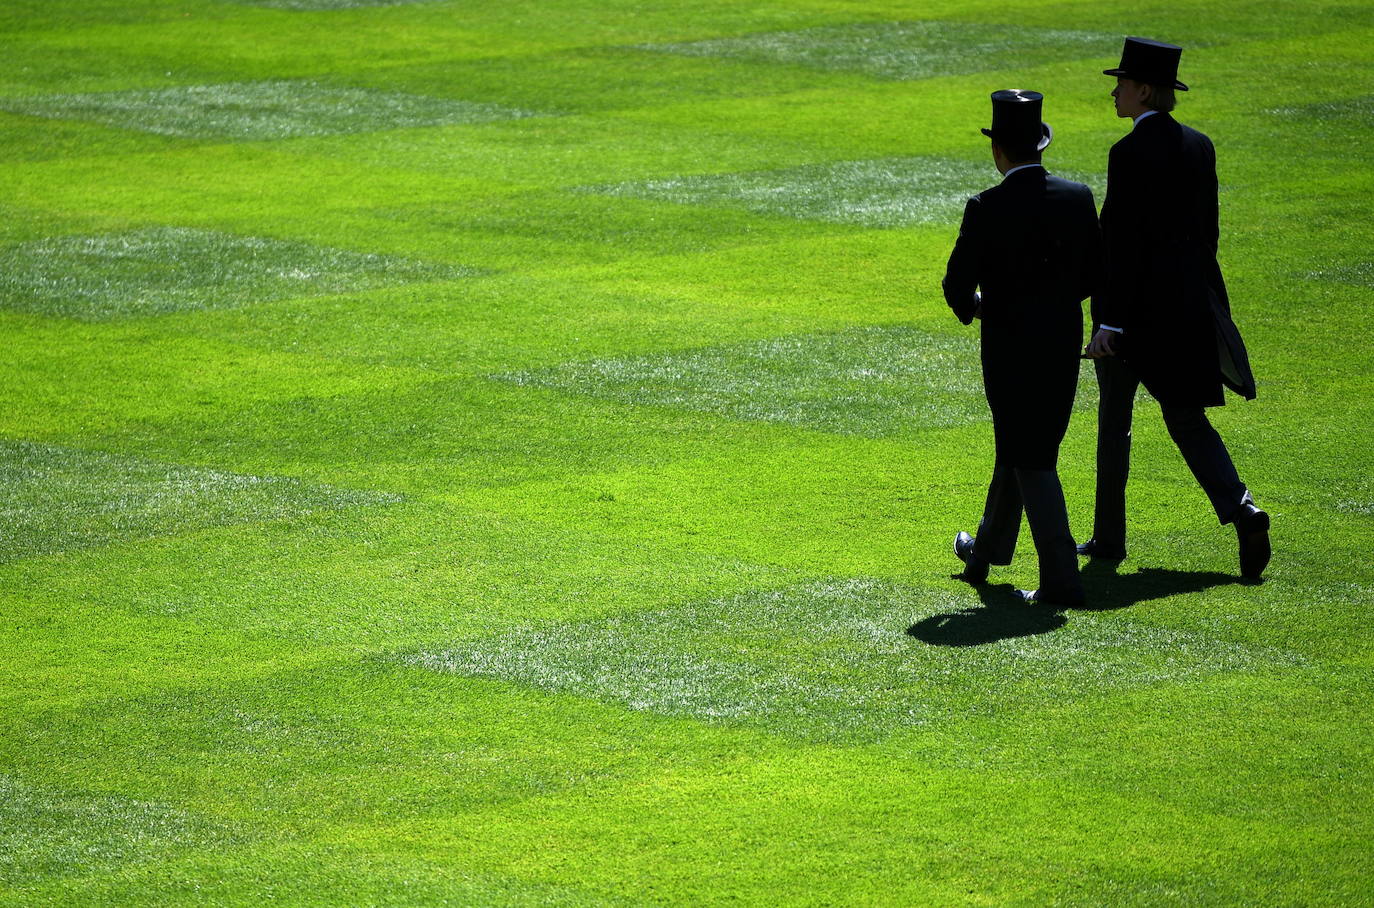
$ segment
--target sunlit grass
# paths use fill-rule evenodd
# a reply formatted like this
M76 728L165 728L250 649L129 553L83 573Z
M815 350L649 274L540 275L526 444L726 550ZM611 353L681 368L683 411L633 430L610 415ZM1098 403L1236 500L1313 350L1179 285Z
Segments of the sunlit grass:
M550 388L641 405L669 406L840 433L876 436L898 435L925 428L956 425L984 418L987 411L978 374L964 367L976 355L976 342L965 335L933 335L903 326L856 329L838 333L783 337L731 346L713 346L647 357L602 359L498 377L518 385Z
M9 529L0 540L0 562L156 535L176 535L204 527L236 523L253 523L311 512L399 501L399 496L368 491L361 492L314 487L296 480L195 469L94 452L85 452L46 445L0 441L0 518Z
M258 140L400 128L471 123L530 116L529 112L480 103L328 86L306 81L266 81L186 86L135 91L43 96L0 100L0 109L47 118L83 120L118 127L180 137Z
M1159 626L1118 624L1100 616L1017 610L1008 599L989 606L997 618L991 620L975 596L857 579L820 581L767 592L586 622L537 626L443 650L427 650L403 657L404 663L431 670L509 681L611 701L635 709L718 722L738 721L801 737L881 738L903 729L1061 700L1088 686L1098 692L1147 684L1182 683L1207 674L1292 669L1306 660L1280 649L1260 649Z
M659 45L643 45L643 49L683 55L734 58L835 70L853 70L884 79L905 80L1001 69L1012 66L1029 67L1056 60L1106 54L1116 49L1119 39L1115 34L1067 29L1049 29L1010 24L989 24L954 21L897 21L826 26L796 31L766 32L743 36Z
M0 249L0 307L91 320L157 314L188 309L223 308L287 296L328 294L407 282L453 279L474 273L472 269L404 260L396 257L314 246L300 242L173 227L156 227L132 232L91 236L63 236Z
M1107 5L938 0L925 3L424 0L11 0L0 17L0 622L0 905L431 905L860 904L943 905L1365 904L1371 901L1370 639L1374 348L1358 340L1372 293L1368 49L1374 7L1325 2L1157 5L1135 15ZM984 136L991 90L1017 86L1046 92L1050 170L1104 189L1107 149L1126 129L1107 96L1125 32L1185 45L1179 118L1214 138L1222 190L1221 266L1259 378L1260 397L1211 414L1274 527L1275 559L1262 585L1239 583L1234 531L1219 525L1144 392L1136 405L1127 562L1086 569L1087 609L1027 610L1013 594L1037 574L1029 532L981 589L954 579L953 533L975 528L993 458L975 326L953 321L939 283L965 198L997 181ZM1079 539L1091 525L1096 388L1086 365L1059 466Z

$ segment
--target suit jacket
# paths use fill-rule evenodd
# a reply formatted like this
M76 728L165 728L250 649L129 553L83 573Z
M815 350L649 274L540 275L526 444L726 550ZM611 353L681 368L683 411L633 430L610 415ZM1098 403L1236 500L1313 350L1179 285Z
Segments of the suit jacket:
M1101 238L1091 189L1051 175L1039 166L1009 174L1002 183L968 200L956 244L949 259L942 289L948 304L963 324L971 324L975 307L974 290L982 288L982 365L985 390L992 413L998 458L1010 465L1042 470L1053 468L1067 426L1076 390L1083 336L1081 301L1094 293L1102 278Z
M1231 318L1229 300L1217 259L1219 227L1215 150L1208 136L1179 123L1166 113L1157 113L1139 122L1132 131L1113 146L1109 155L1107 191L1101 220L1109 272L1105 292L1094 299L1093 321L1125 329L1120 350L1152 395L1163 403L1181 406L1214 406L1224 404L1223 382L1250 400L1255 396L1255 384L1242 339Z

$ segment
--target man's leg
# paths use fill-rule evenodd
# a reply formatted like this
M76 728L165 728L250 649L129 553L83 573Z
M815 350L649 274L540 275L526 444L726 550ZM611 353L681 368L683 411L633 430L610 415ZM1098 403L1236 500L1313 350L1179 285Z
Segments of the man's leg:
M1039 565L1040 598L1048 602L1070 605L1081 604L1085 599L1080 579L1074 540L1071 533L1062 487L1056 469L1038 470L1018 468L1015 473L1036 548Z
M1093 535L1097 550L1106 553L1124 553L1126 538L1126 509L1125 498L1129 469L1133 404L1139 385L1139 380L1132 369L1116 357L1103 357L1094 361L1099 390L1096 490Z
M1247 502L1253 503L1245 484L1241 481L1223 441L1210 423L1203 407L1175 407L1166 405L1161 407L1166 428L1200 485L1208 496L1221 524L1233 523Z
M1252 580L1259 580L1271 557L1270 516L1257 507L1246 486L1240 479L1224 443L1207 418L1202 407L1162 407L1166 427L1198 481L1208 496L1221 523L1234 525L1238 539L1240 568L1243 576Z
M1006 565L1012 561L1019 532L1022 509L1021 492L1013 469L999 461L995 464L982 517L976 534L973 555L980 560L991 564Z

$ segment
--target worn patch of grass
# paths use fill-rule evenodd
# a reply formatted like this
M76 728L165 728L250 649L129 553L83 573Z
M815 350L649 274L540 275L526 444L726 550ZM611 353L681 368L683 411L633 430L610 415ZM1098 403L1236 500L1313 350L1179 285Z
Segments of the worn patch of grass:
M910 725L921 726L1015 703L1019 709L1037 701L1056 702L1091 684L1095 691L1146 684L1179 683L1212 673L1295 668L1305 660L1279 649L1265 651L1174 630L1106 617L1068 619L1051 611L1032 612L996 598L984 609L939 591L844 578L585 623L533 627L447 649L428 649L403 657L408 665L467 676L499 679L617 702L633 709L718 721L746 721L790 735L827 737L842 731L849 737L885 736Z
M0 537L0 562L150 536L179 535L202 527L259 522L308 512L397 502L400 497L373 492L328 489L278 477L254 476L147 462L132 458L29 443L0 441L0 515L11 530Z
M643 50L692 56L739 58L754 61L796 65L828 70L855 70L880 79L906 80L1036 65L1050 61L1101 56L1118 48L1119 37L1109 33L952 21L905 21L897 22L869 22L669 44L640 46Z
M51 880L77 877L163 860L189 850L222 847L233 840L232 834L204 817L195 816L173 806L101 793L83 794L67 789L44 791L5 776L0 776L0 886L16 889Z
M228 234L188 228L156 227L131 232L90 236L61 236L0 249L0 308L93 320L157 314L188 309L221 308L282 297L336 293L398 283L457 279L474 273L472 269L404 260L397 257L318 247L299 242Z
M642 405L670 406L839 433L879 436L970 422L987 414L979 372L968 367L977 358L976 342L966 336L929 334L906 326L872 327L831 334L783 337L728 347L710 347L638 358L615 358L568 364L551 369L497 376L519 386L544 387Z
M873 227L896 226L946 221L960 213L964 202L986 184L986 164L967 161L918 158L843 162L809 166L777 172L691 176L587 188L612 195L664 200L684 204L739 206L758 213L801 218L812 218Z
M305 81L269 81L199 85L132 91L25 97L0 101L2 109L46 118L85 120L118 127L180 137L249 140L268 140L298 136L471 123L530 116L529 112L480 103L327 86Z
M445 0L229 0L229 2L236 2L278 9L302 11L331 10L377 7L401 6L414 3L445 2Z

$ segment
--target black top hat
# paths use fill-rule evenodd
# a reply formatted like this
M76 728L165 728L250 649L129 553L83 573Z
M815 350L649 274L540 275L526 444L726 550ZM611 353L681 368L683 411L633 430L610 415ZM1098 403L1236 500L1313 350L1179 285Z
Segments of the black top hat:
M1003 146L1034 145L1037 151L1043 151L1052 141L1053 129L1041 120L1043 95L1035 91L1016 89L994 91L991 96L993 108L992 125L990 129L981 129L982 133Z
M1171 86L1177 90L1187 91L1188 87L1176 79L1182 48L1176 45L1137 37L1126 37L1124 43L1119 67L1102 71L1107 75L1127 78L1150 85Z

